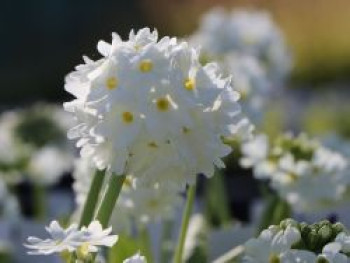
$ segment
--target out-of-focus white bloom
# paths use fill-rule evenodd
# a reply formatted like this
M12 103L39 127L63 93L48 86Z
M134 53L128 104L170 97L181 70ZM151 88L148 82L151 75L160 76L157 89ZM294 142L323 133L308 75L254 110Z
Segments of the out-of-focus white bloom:
M35 237L28 237L26 247L32 250L28 252L28 254L37 255L47 255L55 253L59 253L67 250L67 251L71 252L75 251L77 247L81 244L79 240L81 234L79 234L78 226L75 224L73 224L66 229L62 228L57 221L52 221L48 227L46 227L46 231L49 233L51 238L47 239L42 239Z
M229 78L225 79L221 77L216 64L208 64L203 67L199 62L199 53L184 42L178 43L176 39L166 37L158 40L157 32L146 28L135 33L131 31L128 41L122 41L117 34L112 34L112 44L99 41L98 48L103 57L95 62L85 58L85 65L78 66L75 71L67 76L65 89L77 98L65 105L66 110L73 112L78 124L69 133L69 137L79 139L77 145L82 148L81 154L92 159L96 166L100 169L106 168L116 174L129 174L150 185L171 181L182 185L193 182L196 174L203 173L211 177L214 173L214 166L223 167L222 158L231 152L231 148L222 143L222 137L231 136L236 131L241 120L238 93L232 90Z
M183 261L185 262L190 258L194 251L201 241L207 237L208 231L206 222L204 217L200 214L194 214L190 219L188 229L186 236L183 254Z
M276 164L275 164L269 160L269 142L267 136L263 134L259 134L252 139L246 142L241 145L242 158L240 159L240 163L242 167L247 168L253 168L255 177L261 179L269 178L272 175L276 168Z
M104 246L111 247L117 242L118 236L114 235L110 235L112 230L111 228L103 229L100 223L96 221L91 222L88 227L84 227L79 231L77 224L73 224L66 229L62 228L57 221L53 221L46 229L52 238L48 239L42 239L34 237L29 237L25 246L33 251L28 251L28 254L37 255L47 255L55 253L60 253L64 251L72 252L76 251L81 255L87 256L90 252L98 252L98 246Z
M28 173L32 180L40 184L50 185L58 182L58 181L63 174L71 169L72 165L72 155L65 152L54 146L45 146L33 154L29 162L28 167Z
M323 248L322 253L317 257L318 261L315 262L317 262L321 261L322 263L325 260L330 263L348 263L349 261L348 257L344 254L339 252L341 251L342 247L340 243L333 242L328 244ZM323 261L320 260L322 259Z
M242 145L242 150L243 156L240 163L244 167L253 167L254 176L259 179L270 179L272 188L276 190L280 196L293 206L293 208L300 211L304 211L312 209L318 209L341 202L345 197L346 191L349 185L349 180L346 174L350 163L341 155L323 146L316 141L310 139L303 135L296 137L286 134L277 139L269 145L266 136L262 135L258 136L253 140Z
M261 122L265 108L271 92L271 85L267 77L265 70L254 56L235 53L230 53L223 58L220 65L225 73L232 74L232 80L234 88L241 94L241 100L242 110L254 124Z
M257 57L269 74L272 79L279 80L283 79L290 72L291 66L291 59L287 48L284 42L283 36L278 27L276 26L267 12L259 11L249 11L239 10L228 12L220 8L215 8L204 15L199 29L192 37L193 43L202 46L204 52L209 56L217 56L222 57L229 53L234 52L244 54L248 54Z
M261 263L280 262L281 255L291 249L292 245L299 241L301 237L299 230L294 227L289 226L285 229L282 229L277 226L271 226L260 234L258 238L254 238L247 241L244 246L245 248L243 257L242 262Z
M308 161L302 160L297 160L290 154L285 156L280 159L277 171L272 178L272 187L276 189L280 196L289 202L296 210L307 211L311 209L319 209L333 204L337 202L341 202L345 193L348 181L345 173L347 164L345 159L340 155L327 149L321 147L314 152L312 160Z
M124 260L123 263L145 263L147 262L145 257L140 255L138 252L137 254L136 254L131 257Z
M0 143L2 146L0 150L0 176L8 183L15 183L26 178L23 176L28 175L30 180L40 184L44 183L51 184L57 181L62 174L71 168L72 163L73 149L66 139L66 134L70 116L54 105L44 104L39 104L26 109L4 112L0 118Z

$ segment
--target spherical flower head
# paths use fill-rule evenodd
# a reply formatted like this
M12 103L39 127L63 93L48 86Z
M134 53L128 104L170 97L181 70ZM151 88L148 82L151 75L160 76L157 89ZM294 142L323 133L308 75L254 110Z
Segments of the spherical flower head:
M81 154L90 157L99 169L105 169L116 174L130 174L147 182L151 185L159 181L176 181L183 184L193 182L196 174L203 173L209 176L213 175L215 166L223 167L222 158L232 151L223 142L221 137L230 136L236 131L240 120L240 108L237 102L239 95L232 89L229 78L225 79L221 77L216 64L209 64L203 67L199 62L197 51L184 42L178 43L176 39L166 37L158 40L157 32L145 28L136 33L132 31L127 41L122 41L118 35L113 34L112 44L100 42L98 48L103 57L95 62L86 59L86 64L77 67L77 71L67 75L65 89L77 98L64 107L74 113L78 124L69 133L69 137L79 139L78 146L82 148ZM172 170L179 171L178 175L167 171Z

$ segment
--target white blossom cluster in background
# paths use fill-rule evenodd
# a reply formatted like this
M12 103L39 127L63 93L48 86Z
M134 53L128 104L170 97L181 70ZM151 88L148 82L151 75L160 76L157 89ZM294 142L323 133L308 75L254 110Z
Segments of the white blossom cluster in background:
M70 170L72 166L73 149L66 138L66 133L70 124L71 117L57 106L43 104L39 104L25 110L17 110L5 112L0 116L0 178L10 184L14 184L26 179L36 184L50 185L56 183L64 173Z
M131 31L128 41L122 41L117 34L112 34L112 43L99 42L98 49L103 57L96 61L85 58L85 64L77 66L75 71L67 76L65 88L70 93L74 95L76 99L64 105L66 110L73 112L78 124L69 131L69 137L78 139L77 146L82 148L81 155L85 158L90 158L98 169L104 169L117 175L126 174L137 178L137 184L153 187L158 183L181 189L188 183L193 184L197 174L202 173L209 177L214 174L215 167L225 167L221 159L233 150L222 142L223 137L235 136L238 132L247 133L250 126L240 113L239 94L232 89L230 79L221 77L216 64L210 63L203 66L199 63L199 52L184 42L179 42L174 38L165 37L158 40L158 33L145 28L135 33Z
M244 251L237 262L262 263L283 262L318 263L322 262L335 263L346 263L350 261L348 254L350 251L350 236L341 224L332 224L327 221L323 221L310 225L303 223L298 223L290 218L277 225L272 225L267 229L262 231L260 235L247 241L244 245Z
M254 176L258 179L268 179L272 188L295 209L301 211L308 211L323 208L344 201L346 192L349 185L348 172L349 164L347 159L342 155L323 146L315 140L311 140L304 134L295 137L290 134L284 134L277 138L272 142L269 141L266 135L260 134L250 141L242 145L242 157L240 162L243 167L252 167Z
M173 218L175 209L182 203L182 199L179 194L177 189L171 189L170 186L162 184L156 184L152 187L137 187L137 179L128 176L125 181L113 213L112 215L111 222L113 229L119 233L131 233L132 222L134 222L138 225L158 221L162 219ZM75 218L79 218L82 209L86 199L95 170L94 166L87 159L81 158L76 161L73 175L74 181L73 187L75 194L77 206L77 210L75 214Z
M291 58L282 33L267 12L262 11L244 10L235 10L231 12L221 8L215 8L204 15L198 30L193 35L189 37L191 43L195 45L200 46L204 56L202 60L207 61L216 60L225 73L232 75L234 86L242 95L242 102L243 112L252 120L257 124L261 122L266 105L275 95L279 88L285 86L284 81L289 75L292 67Z

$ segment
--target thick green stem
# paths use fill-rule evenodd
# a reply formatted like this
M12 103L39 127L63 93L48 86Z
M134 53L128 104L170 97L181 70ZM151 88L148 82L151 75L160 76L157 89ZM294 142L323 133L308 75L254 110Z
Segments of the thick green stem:
M160 262L169 262L169 258L170 259L174 249L173 245L172 232L174 225L174 221L172 218L168 218L163 221L162 226L161 248L160 255Z
M46 198L46 190L44 185L38 184L34 184L33 188L34 210L34 215L35 219L39 221L43 221L45 219L47 207Z
M112 213L121 190L125 179L125 175L111 175L107 187L107 189L103 198L101 202L101 204L97 213L96 219L100 222L103 227L103 228L107 227Z
M102 187L105 176L105 170L99 171L101 170L96 170L92 181L90 187L89 192L84 205L81 217L79 224L79 227L88 226L89 224L92 220L94 216L101 189Z
M174 263L181 263L182 261L183 252L186 236L190 218L195 198L196 188L195 184L191 186L190 186L187 191L187 199L182 219L182 223L181 227L180 234L177 245L174 258Z

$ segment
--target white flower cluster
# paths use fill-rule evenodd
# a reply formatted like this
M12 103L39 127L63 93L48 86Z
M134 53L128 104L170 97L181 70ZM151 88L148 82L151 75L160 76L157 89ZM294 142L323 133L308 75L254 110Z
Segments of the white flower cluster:
M203 16L199 29L189 38L190 42L201 47L204 55L203 60L206 61L214 59L219 62L222 69L227 73L232 74L234 87L242 94L242 99L243 111L255 124L260 123L268 102L272 96L272 92L277 87L283 86L283 82L288 76L291 70L291 59L282 34L271 18L268 13L261 11L252 11L236 10L229 12L221 8L215 8Z
M252 140L242 145L242 154L241 165L244 167L252 167L254 176L259 179L269 179L272 187L280 196L293 206L296 210L303 211L314 209L319 209L342 201L349 185L349 179L347 179L348 165L348 161L342 155L327 148L315 141L311 140L302 134L298 137L294 137L289 134L285 134L270 144L266 135L258 135Z
M237 262L256 263L319 263L323 262L330 263L346 263L350 262L348 255L350 251L349 243L350 239L349 235L336 229L336 225L332 225L328 222L320 222L320 223L307 226L305 223L282 226L285 223L282 223L278 226L274 225L261 232L259 237L248 240L244 245L244 253Z
M32 250L28 252L28 254L37 255L46 255L64 252L76 252L78 256L84 257L88 257L90 253L94 253L98 252L100 246L112 247L118 240L118 235L111 235L112 228L102 229L101 224L97 221L91 222L88 227L82 227L80 230L75 223L64 230L57 221L52 221L48 227L45 228L52 238L47 239L42 239L35 237L28 237L26 247Z
M162 219L171 218L174 214L174 210L182 203L182 199L178 192L178 189L165 184L156 184L151 187L137 187L137 179L128 176L125 181L116 205L114 213L112 215L111 222L113 229L119 232L129 232L131 228L131 222L135 222L138 224L145 224L151 221L155 221ZM76 160L74 173L73 174L74 180L73 188L76 196L77 210L76 216L79 215L84 204L87 196L95 169L87 159L83 158Z
M239 95L232 89L229 78L225 79L221 77L215 64L208 64L203 67L199 62L199 53L185 42L178 43L176 39L167 37L158 40L157 32L146 28L135 33L131 31L128 41L122 41L117 34L112 34L112 44L99 41L98 48L103 57L96 61L85 58L85 64L77 66L75 71L67 76L65 89L77 98L73 101L64 104L65 110L73 112L78 124L70 130L69 137L78 139L77 146L82 148L81 155L92 159L98 168L107 170L118 175L125 174L135 176L140 184L146 184L152 187L157 183L170 182L182 186L186 183L193 183L197 174L201 173L211 177L214 173L214 166L223 167L222 158L233 150L222 142L222 138L236 133L241 128L243 119L240 115L240 108L237 102Z
M58 181L61 176L71 168L72 162L73 151L65 137L71 119L68 114L56 106L40 104L26 110L11 111L3 113L0 117L0 177L6 182L12 184L23 180L27 175L29 180L39 184L52 184Z
M216 8L204 15L198 31L194 34L193 39L194 43L198 43L209 56L223 56L229 53L234 52L251 55L257 58L262 62L262 66L267 70L268 74L277 78L284 78L289 72L291 68L291 59L282 34L278 27L275 24L268 13L263 11L254 11L236 10L229 12L221 8Z

